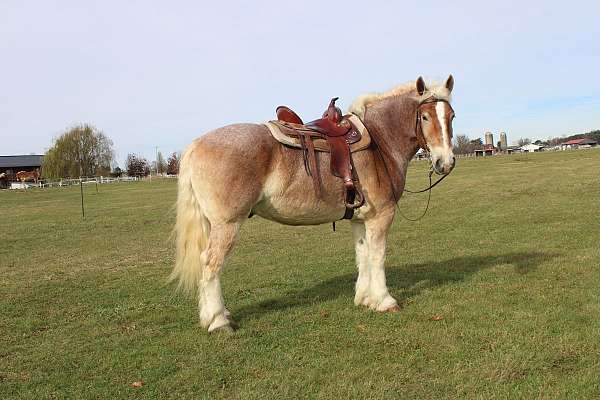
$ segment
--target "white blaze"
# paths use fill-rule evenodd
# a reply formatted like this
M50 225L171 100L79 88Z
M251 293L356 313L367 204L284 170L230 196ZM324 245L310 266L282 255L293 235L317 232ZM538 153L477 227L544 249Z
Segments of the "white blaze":
M436 112L439 123L442 130L442 134L444 149L448 149L450 144L449 141L448 128L446 124L445 114L446 112L446 103L443 101L438 101L436 104Z
M442 145L436 148L432 148L432 162L436 163L441 160L445 171L449 171L454 162L453 157L452 145L449 131L445 116L447 104L443 101L438 101L435 108L439 124L441 129L442 141Z

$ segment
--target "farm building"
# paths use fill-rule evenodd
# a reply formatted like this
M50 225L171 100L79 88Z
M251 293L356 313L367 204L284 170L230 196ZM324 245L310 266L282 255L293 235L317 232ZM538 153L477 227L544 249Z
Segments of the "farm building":
M10 180L14 180L15 174L20 171L33 171L37 169L41 169L43 155L14 155L10 156L0 156L0 174L4 173Z
M478 149L474 150L475 156L486 156L495 155L498 151L498 149L494 147L492 143L486 143L483 147L482 149ZM486 133L486 136L491 134ZM485 140L488 140L487 136ZM489 140L493 140L493 137L492 139Z
M531 143L520 147L521 151L524 152L538 152L543 150L544 148L544 146L537 145L532 143Z
M582 138L580 139L573 139L563 143L560 146L562 151L563 150L573 149L580 148L585 148L596 147L598 144L595 140L587 138Z

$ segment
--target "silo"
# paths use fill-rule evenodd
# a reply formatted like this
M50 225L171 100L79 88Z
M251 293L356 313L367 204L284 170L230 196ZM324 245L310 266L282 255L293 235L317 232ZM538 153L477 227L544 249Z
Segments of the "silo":
M490 132L486 132L485 135L485 145L491 145L493 148L494 144L493 139L493 134Z
M505 132L501 132L500 135L501 150L506 150L507 148L507 136Z

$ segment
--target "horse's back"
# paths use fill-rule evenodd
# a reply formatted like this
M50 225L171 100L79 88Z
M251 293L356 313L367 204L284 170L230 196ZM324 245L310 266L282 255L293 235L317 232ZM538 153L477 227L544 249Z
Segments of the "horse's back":
M239 152L243 152L247 151L254 146L268 146L273 144L273 140L266 126L262 124L248 123L238 123L221 127L208 132L197 138L191 145L198 144L203 147L218 147L230 149Z

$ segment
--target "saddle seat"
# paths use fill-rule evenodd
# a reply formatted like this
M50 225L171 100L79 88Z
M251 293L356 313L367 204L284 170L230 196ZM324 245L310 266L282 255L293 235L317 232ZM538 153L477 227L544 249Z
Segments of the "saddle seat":
M336 137L346 135L352 128L351 124L346 120L343 119L342 112L334 103L339 99L336 97L331 100L329 105L321 118L304 124L301 118L292 110L288 107L284 106L279 106L276 110L277 117L279 121L299 125L303 125L310 130L331 137Z
M276 112L278 120L273 121L284 135L297 139L302 150L305 169L308 175L312 177L314 189L319 198L321 194L321 183L315 153L315 145L320 146L316 150L330 152L330 168L333 175L342 179L345 191L345 201L346 211L344 218L351 218L355 208L361 207L364 203L364 197L358 185L358 177L353 167L351 146L360 142L363 138L361 131L366 134L366 129L360 124L363 129L360 129L351 122L354 118L355 123L359 122L357 117L343 116L341 110L334 104L338 98L333 98L321 118L305 124L296 112L285 106L277 107ZM276 136L274 130L269 126L272 133L279 141L285 144L290 144ZM358 201L354 201L358 195ZM326 147L322 146L326 142Z

